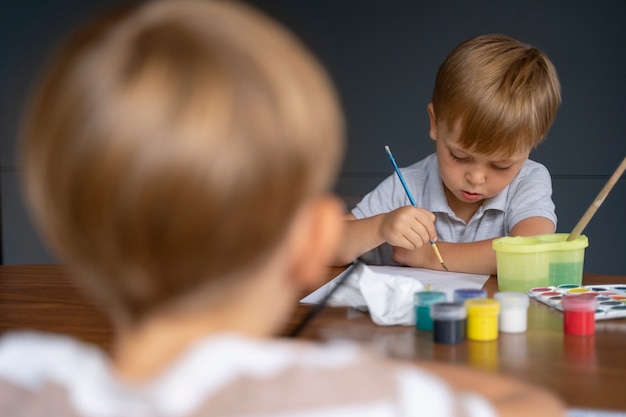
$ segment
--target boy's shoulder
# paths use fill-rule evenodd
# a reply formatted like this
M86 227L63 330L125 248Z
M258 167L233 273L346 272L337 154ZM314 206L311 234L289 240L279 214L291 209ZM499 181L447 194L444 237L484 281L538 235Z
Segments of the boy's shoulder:
M529 159L527 159L522 166L522 167L517 175L513 180L513 184L522 182L527 181L549 181L551 177L549 171L546 166L539 162Z
M522 167L522 170L528 171L532 170L536 170L548 172L548 171L547 167L543 164L537 161L531 159L527 159L524 163Z
M46 406L40 409L60 415L126 415L131 407L140 414L155 415L173 407L180 416L197 415L199 411L209 411L213 414L246 415L259 407L268 407L268 411L275 412L286 406L285 401L277 399L273 405L266 401L278 392L290 391L296 404L318 404L332 409L337 401L366 401L368 396L379 396L381 400L387 400L397 393L395 379L399 369L374 355L369 355L360 347L347 343L326 345L269 339L257 340L234 334L217 335L202 339L180 356L161 374L147 383L131 386L118 376L106 354L98 348L71 338L54 334L35 332L14 332L5 334L0 340L0 409L20 411L24 415L41 416L31 407L32 403ZM237 392L247 392L246 402L232 401ZM344 381L346 389L340 390L328 381ZM373 381L385 381L381 386ZM87 401L98 397L100 401Z
M67 415L127 415L130 409L149 415L175 409L180 416L196 415L207 410L214 414L227 413L234 416L264 413L272 414L290 407L302 411L313 407L312 416L322 416L338 404L357 415L359 410L382 403L393 404L408 383L429 397L438 396L444 402L454 400L453 395L441 381L426 372L381 358L355 345L345 343L326 345L270 339L257 340L235 335L220 335L201 340L175 361L168 370L146 384L132 386L119 379L106 355L96 348L67 337L33 332L4 336L0 340L0 409L19 410L25 415L40 416L30 408L38 403L38 410L60 410ZM247 401L233 401L244 393ZM23 364L32 358L26 370ZM420 395L420 402L428 401ZM417 400L411 407L419 407Z
M547 190L552 190L552 178L548 169L541 163L527 158L517 174L505 189L506 190L499 194L503 205L505 200L510 202L514 198L519 198L524 195L528 196L535 195L538 191L542 195Z

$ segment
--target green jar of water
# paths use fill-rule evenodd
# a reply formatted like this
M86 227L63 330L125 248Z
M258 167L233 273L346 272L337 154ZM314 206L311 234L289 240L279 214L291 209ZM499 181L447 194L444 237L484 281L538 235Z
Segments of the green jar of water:
M557 286L564 284L572 284L581 285L582 281L585 248L589 245L587 237L582 235L568 242L569 233L555 233L524 237L506 237L495 239L492 244L493 248L496 252L498 283L498 291L506 291L525 292L534 287Z

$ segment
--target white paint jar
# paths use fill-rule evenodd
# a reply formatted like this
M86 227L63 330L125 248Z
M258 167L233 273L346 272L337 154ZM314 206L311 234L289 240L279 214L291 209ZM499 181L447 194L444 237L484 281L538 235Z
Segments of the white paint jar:
M499 316L499 331L506 333L519 333L527 331L527 318L529 302L529 298L527 294L518 292L499 292L494 295L494 299L498 300L501 306Z

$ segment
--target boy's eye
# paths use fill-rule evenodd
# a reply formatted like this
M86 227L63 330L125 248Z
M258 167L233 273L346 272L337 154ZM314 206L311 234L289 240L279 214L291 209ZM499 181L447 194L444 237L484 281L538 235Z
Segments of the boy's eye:
M492 167L494 170L501 171L506 171L510 169L511 167L511 165L507 166L492 165Z
M468 162L470 159L467 157L459 157L454 154L451 152L449 152L449 154L452 160L459 162Z

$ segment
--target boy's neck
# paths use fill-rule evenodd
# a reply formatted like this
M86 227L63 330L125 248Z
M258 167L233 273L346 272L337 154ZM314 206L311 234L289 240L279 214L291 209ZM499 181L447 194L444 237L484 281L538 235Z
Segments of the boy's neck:
M483 200L473 203L466 203L458 200L448 189L444 184L443 186L447 202L449 206L456 216L468 223L469 221L483 204Z
M288 285L288 281L282 278L285 271L271 270L247 280L248 285L228 296L229 300L216 308L165 314L153 317L133 330L119 332L113 348L112 356L114 366L121 377L128 380L140 382L153 378L201 339L223 333L238 333L254 338L262 338L270 336L278 331L288 310L294 307L297 296L296 290Z

